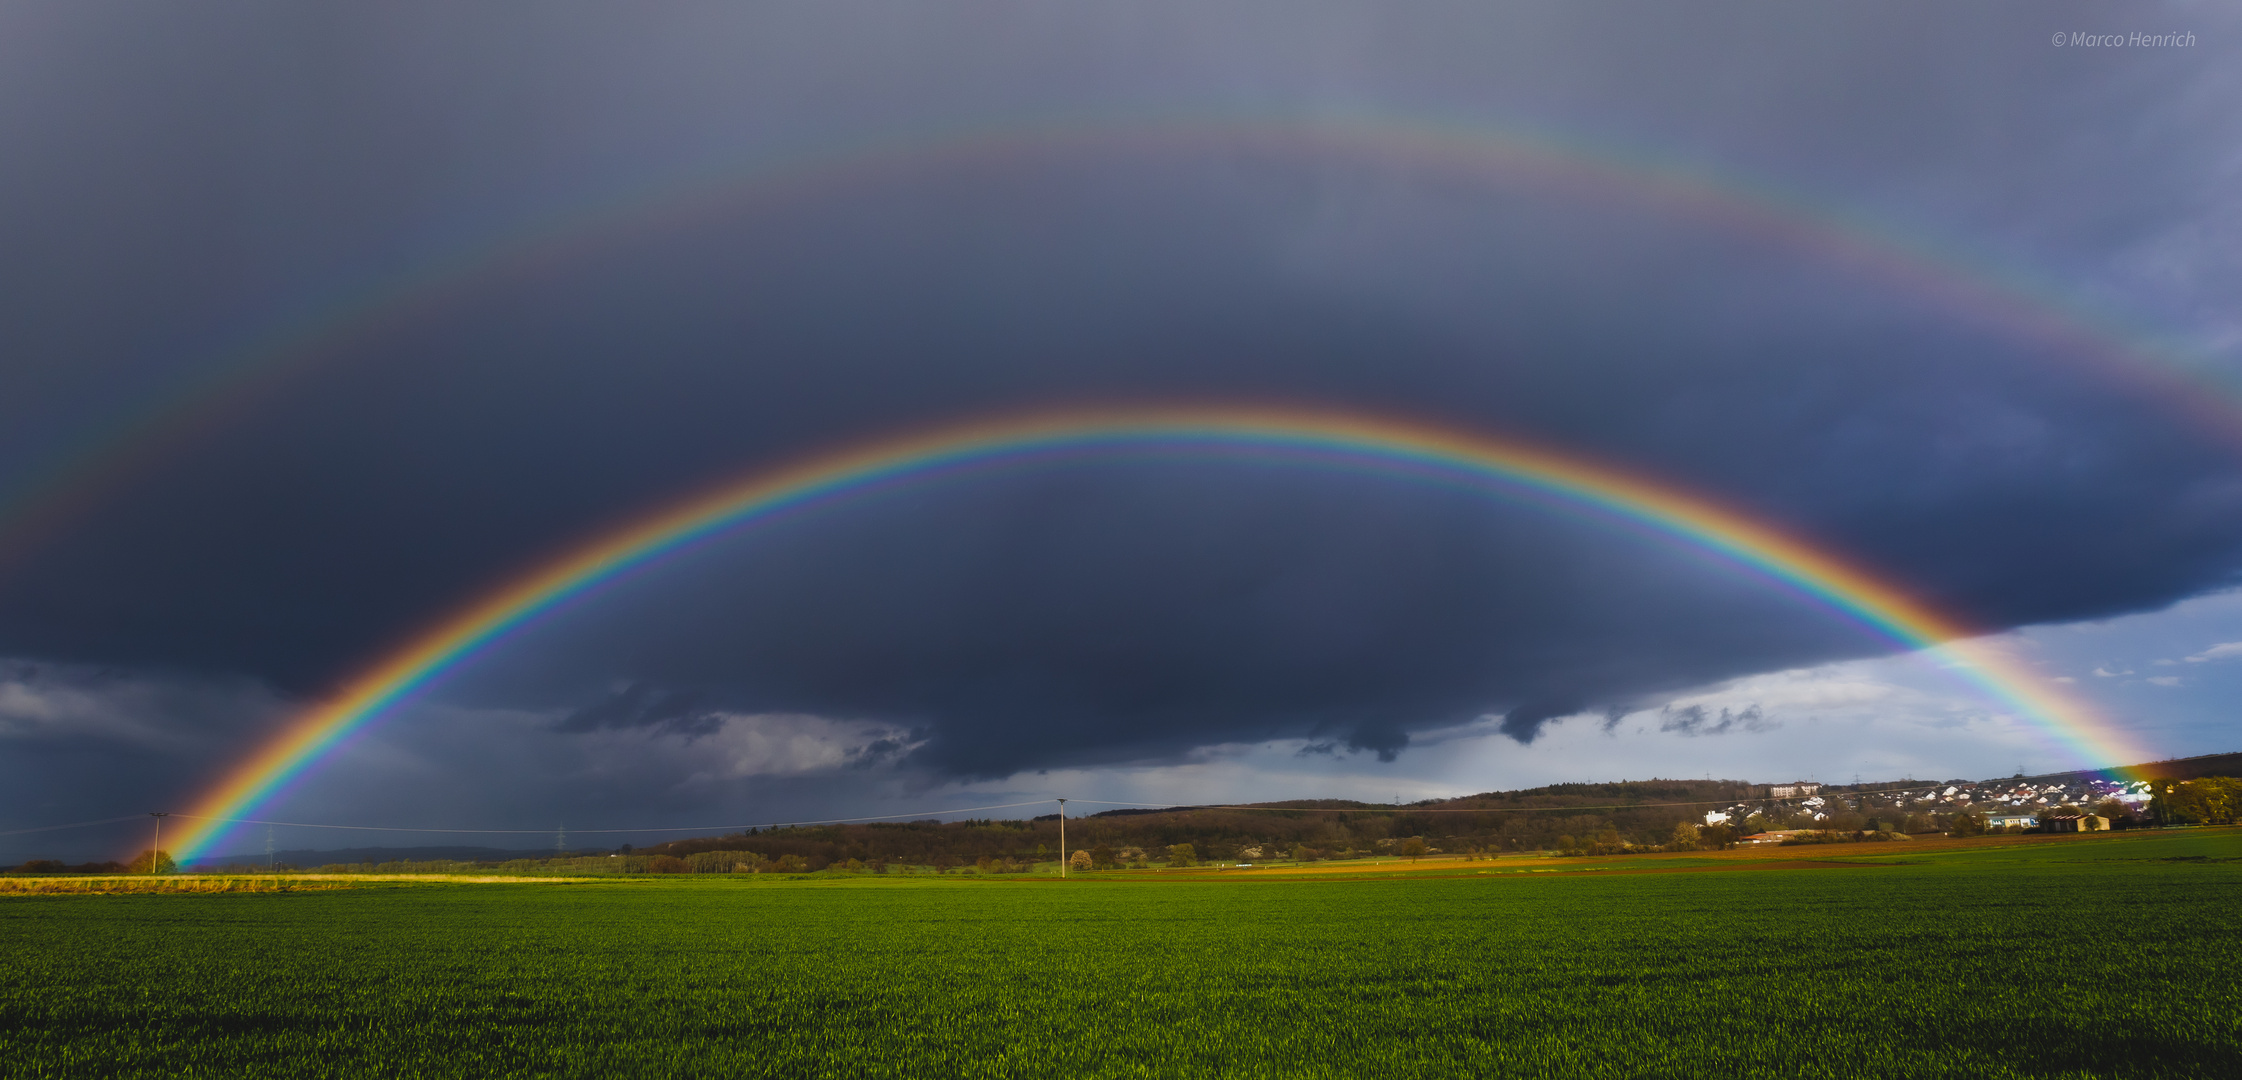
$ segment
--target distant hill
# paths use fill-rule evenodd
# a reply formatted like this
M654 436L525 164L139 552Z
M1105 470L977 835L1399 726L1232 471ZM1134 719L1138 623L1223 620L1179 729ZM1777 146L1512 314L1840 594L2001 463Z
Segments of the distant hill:
M2210 776L2242 776L2242 752L2164 760L2130 767L2122 771L2129 775L2147 779L2187 780Z
M464 846L422 846L418 847L363 847L339 849L296 849L277 851L270 856L263 852L215 855L189 860L183 865L191 867L213 867L231 865L263 866L272 861L298 868L304 868L336 863L378 863L398 861L424 862L429 861L498 862L527 858L547 858L555 854L551 848L525 850Z
M1653 779L1554 785L1400 804L1327 799L1286 800L1238 806L1198 804L1163 808L1126 808L1068 818L1069 848L1141 849L1151 859L1171 844L1191 843L1200 856L1268 857L1302 848L1318 854L1383 851L1399 837L1428 836L1452 846L1504 850L1544 847L1608 831L1653 840L1681 821L1699 820L1705 811L1766 799L1768 785L1736 780ZM641 848L641 854L687 855L717 850L754 850L775 859L791 854L814 866L847 859L953 864L988 858L1031 860L1056 850L1056 814L1024 820L911 821L789 828L672 841ZM552 850L424 845L277 852L276 861L301 868L328 864L451 861L488 863L551 857ZM1935 784L1969 787L1981 783L2077 784L2112 776L2182 780L2217 775L2242 775L2242 752L2151 762L2110 771L2089 770L1982 781L1944 780ZM1828 794L1887 791L1935 782L1913 779L1823 787ZM259 851L193 859L192 866L265 865L268 857ZM1867 813L1876 796L1857 805Z
M2165 760L2121 767L2110 770L2085 770L2000 779L2036 783L2069 783L2112 776L2127 779L2189 780L2211 776L2242 776L2242 753L2227 753Z

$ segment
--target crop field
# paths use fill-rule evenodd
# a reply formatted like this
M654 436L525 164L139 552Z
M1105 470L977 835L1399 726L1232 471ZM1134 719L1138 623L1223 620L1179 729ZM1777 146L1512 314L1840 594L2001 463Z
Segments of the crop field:
M2242 1060L2242 830L2209 829L2026 845L1811 853L1749 864L1644 857L1578 862L1581 872L1507 873L1502 860L1386 877L1120 876L1085 880L708 876L432 886L373 882L347 890L0 896L0 1071L12 1076L875 1076L2238 1077Z

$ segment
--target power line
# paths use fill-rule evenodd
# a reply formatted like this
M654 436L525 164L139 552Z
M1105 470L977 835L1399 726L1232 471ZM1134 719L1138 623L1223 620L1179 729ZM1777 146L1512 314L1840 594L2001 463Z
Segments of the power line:
M122 816L92 821L15 830L0 831L0 836L24 835L91 827L136 820L145 815L139 814Z

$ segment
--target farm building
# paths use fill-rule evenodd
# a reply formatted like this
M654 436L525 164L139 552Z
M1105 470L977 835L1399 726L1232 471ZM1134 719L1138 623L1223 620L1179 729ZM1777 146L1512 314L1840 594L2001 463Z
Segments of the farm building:
M1779 843L1784 840L1792 838L1805 830L1778 830L1746 835L1740 842L1746 844L1764 844Z
M2109 830L2109 820L2100 816L2089 814L2056 814L2042 816L2039 821L2042 828L2051 832L2084 832L2105 831Z

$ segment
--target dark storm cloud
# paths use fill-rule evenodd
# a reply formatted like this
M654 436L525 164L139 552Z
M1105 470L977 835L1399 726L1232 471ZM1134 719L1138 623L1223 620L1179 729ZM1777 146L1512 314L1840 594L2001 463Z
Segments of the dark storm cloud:
M1319 403L1536 437L1715 493L1853 557L1987 629L2147 609L2233 581L2242 561L2242 480L2234 452L2125 380L1969 312L1937 281L1909 283L1669 206L1515 176L1461 177L1373 156L1198 145L946 159L609 239L570 258L454 290L239 409L0 576L0 653L219 672L314 695L472 595L582 536L722 477L908 425L1049 404L1168 400ZM584 25L428 10L268 17L198 8L193 21L18 12L6 104L4 307L16 341L0 460L27 475L54 444L305 298L546 211L782 148L969 126L1024 113L1414 112L1566 129L1782 184L1929 231L2154 317L2213 311L2236 266L2195 224L2236 220L2219 173L2232 69L2199 59L2057 56L2045 36L2072 17L2040 4L1951 11L1937 33L1890 9L1529 7L1509 12L1193 7L1096 13L1030 8L698 14ZM1415 732L1492 715L1521 744L1567 714L1644 706L1705 681L1888 649L1875 637L1718 559L1547 510L1368 478L1239 463L1102 462L916 490L729 542L608 591L496 651L444 693L543 713L584 738L653 731L709 742L737 715L795 714L898 727L851 757L960 777L1178 756L1208 745L1284 738L1391 761ZM1741 717L1673 716L1685 734L1751 729ZM2081 133L2135 131L2123 155Z
M606 729L645 729L688 737L711 734L722 727L724 718L701 709L702 694L689 691L667 691L642 683L634 683L603 700L570 713L555 726L558 730L578 733Z

